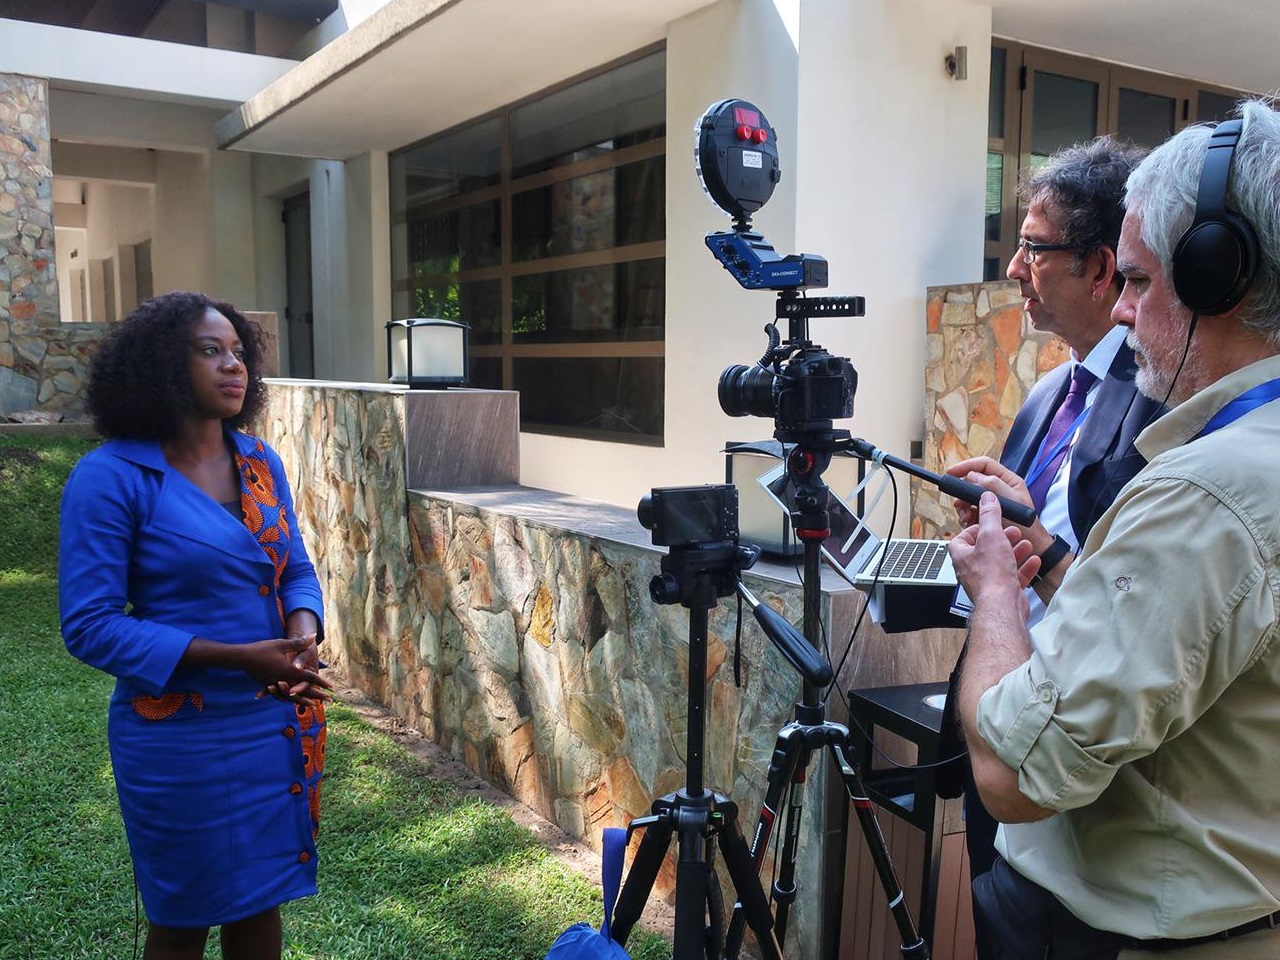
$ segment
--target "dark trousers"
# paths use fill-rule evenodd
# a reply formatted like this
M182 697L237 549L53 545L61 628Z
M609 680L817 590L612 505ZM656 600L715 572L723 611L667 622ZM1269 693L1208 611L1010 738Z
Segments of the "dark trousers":
M998 823L981 802L967 757L963 757L956 762L963 767L965 832L965 839L970 867L970 877L974 881L991 870L998 856L994 846ZM975 932L975 949L977 960L998 960L981 917L976 896L973 905Z
M986 934L988 947L994 960L1115 960L1121 950L1132 943L1128 937L1095 929L1076 917L1052 894L1020 875L997 855L991 869L976 879L973 886L975 909Z

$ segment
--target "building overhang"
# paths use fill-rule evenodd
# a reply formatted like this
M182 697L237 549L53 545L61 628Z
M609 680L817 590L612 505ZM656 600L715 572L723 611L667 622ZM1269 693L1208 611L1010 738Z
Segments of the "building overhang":
M1248 92L1267 93L1280 87L1275 50L1280 38L1280 5L1273 0L1225 0L1207 7L1202 0L1076 0L992 0L993 33L1012 40Z
M343 160L369 151L387 151L478 116L665 38L668 24L716 0L393 0L268 86L218 123L215 133L218 145L248 151Z
M371 151L390 151L512 102L664 38L670 23L717 0L393 0L266 87L218 123L215 133L218 145L239 150L342 160ZM1280 75L1274 67L1274 42L1280 35L1280 6L1272 0L1227 0L1206 17L1201 0L1074 0L992 0L992 30L997 36L1233 88L1263 92L1280 86Z

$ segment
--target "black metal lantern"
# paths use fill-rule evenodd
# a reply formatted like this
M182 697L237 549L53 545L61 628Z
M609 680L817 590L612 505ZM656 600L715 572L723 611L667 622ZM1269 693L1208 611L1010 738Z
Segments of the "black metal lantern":
M389 376L390 382L416 388L443 388L467 383L469 378L469 324L436 318L409 318L386 323Z

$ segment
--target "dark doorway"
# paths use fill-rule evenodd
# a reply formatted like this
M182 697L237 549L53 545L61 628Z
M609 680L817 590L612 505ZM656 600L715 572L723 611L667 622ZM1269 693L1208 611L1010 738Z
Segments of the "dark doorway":
M311 238L309 193L305 192L284 200L282 216L285 232L287 294L285 314L288 339L288 375L293 378L314 379L313 319L312 304Z

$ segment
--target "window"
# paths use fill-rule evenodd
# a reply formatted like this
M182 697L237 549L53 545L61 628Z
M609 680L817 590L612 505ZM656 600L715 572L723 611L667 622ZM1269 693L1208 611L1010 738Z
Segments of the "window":
M1239 92L1207 88L1193 81L1131 69L997 39L992 45L983 280L1001 279L1016 244L1018 227L1024 212L1017 202L1017 182L1057 149L1106 133L1152 148L1189 123L1221 120L1233 110Z
M394 318L430 315L470 324L472 385L520 391L522 430L657 445L663 436L665 289L665 52L649 52L394 153L390 159Z

